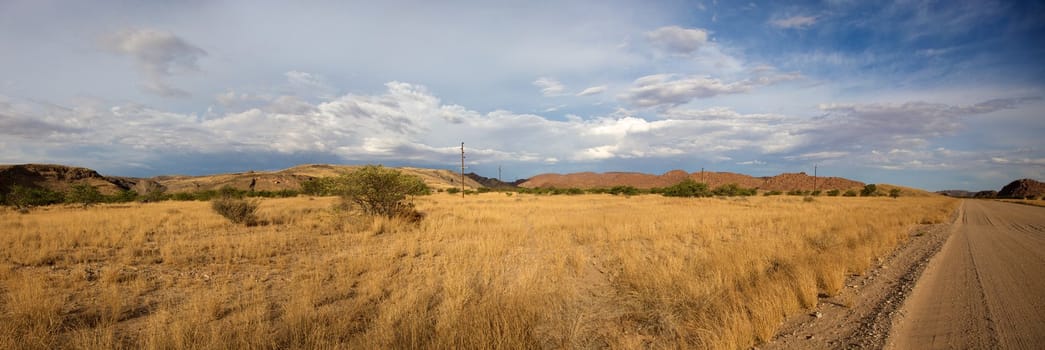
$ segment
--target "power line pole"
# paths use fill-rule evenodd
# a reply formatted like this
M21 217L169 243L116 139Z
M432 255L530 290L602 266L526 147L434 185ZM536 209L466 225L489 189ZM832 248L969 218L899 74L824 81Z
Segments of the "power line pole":
M814 164L814 182L813 191L816 192L817 190L817 172L818 164Z
M498 181L501 182L502 182L501 173L501 165L499 165L498 168Z
M465 159L464 142L462 142L461 145L461 188L462 198L466 197L465 196L465 176L464 172L465 168Z
M701 169L701 183L707 184L705 180L705 172L703 166Z

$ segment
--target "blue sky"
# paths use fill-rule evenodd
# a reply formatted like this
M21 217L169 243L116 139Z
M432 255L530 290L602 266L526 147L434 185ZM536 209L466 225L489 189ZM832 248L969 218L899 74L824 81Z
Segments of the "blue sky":
M820 174L931 189L996 189L1015 178L1045 179L1045 55L1045 5L1040 2L926 1L719 2L715 1L552 1L492 2L192 1L173 3L130 1L65 2L5 0L0 9L0 163L58 163L90 167L107 174L141 176L277 169L304 163L377 163L454 169L461 141L466 143L469 170L493 177L501 165L505 180L547 172L708 170L738 172L761 176L820 169Z

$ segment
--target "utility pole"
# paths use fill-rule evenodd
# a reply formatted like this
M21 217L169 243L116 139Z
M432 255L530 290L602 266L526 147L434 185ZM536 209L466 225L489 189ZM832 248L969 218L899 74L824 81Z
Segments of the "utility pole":
M461 190L462 198L466 197L465 196L465 176L464 172L465 168L465 159L464 142L462 142L461 145Z
M701 183L707 184L705 180L705 174L703 166L701 169Z
M817 172L818 164L814 164L814 182L813 191L816 192L817 190Z

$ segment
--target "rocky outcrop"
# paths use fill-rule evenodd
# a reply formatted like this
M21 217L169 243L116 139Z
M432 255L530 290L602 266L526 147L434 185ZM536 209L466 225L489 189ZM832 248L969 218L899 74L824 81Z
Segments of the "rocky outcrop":
M95 187L104 194L112 194L129 188L121 184L112 181L93 170L85 168L50 164L22 164L18 165L0 165L0 192L7 193L15 185L31 188L43 188L55 191L66 191L74 185L85 183Z
M1032 179L1020 179L1012 182L1005 186L997 193L998 197L1007 198L1026 198L1030 197L1037 198L1041 198L1045 193L1045 183L1040 182Z

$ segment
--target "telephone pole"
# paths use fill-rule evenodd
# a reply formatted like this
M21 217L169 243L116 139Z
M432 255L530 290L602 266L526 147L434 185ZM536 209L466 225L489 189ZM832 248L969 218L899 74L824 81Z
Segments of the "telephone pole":
M464 172L465 168L465 159L464 142L462 142L461 145L461 188L462 198L466 197L465 196L465 176Z
M817 190L817 172L818 164L814 164L814 182L813 191L816 192Z

